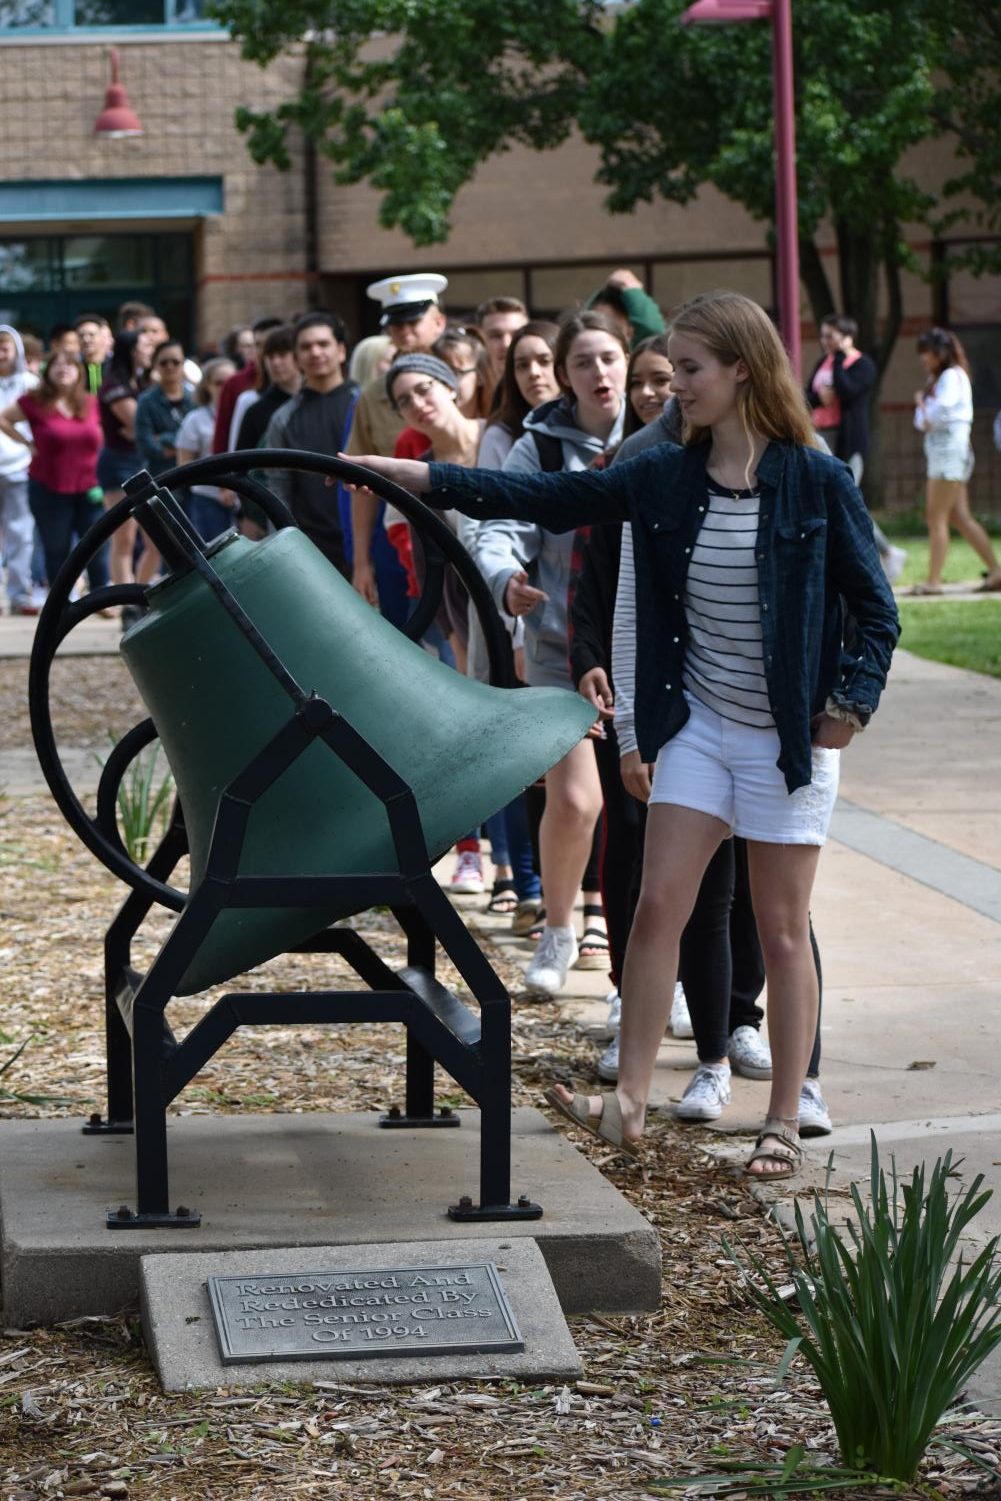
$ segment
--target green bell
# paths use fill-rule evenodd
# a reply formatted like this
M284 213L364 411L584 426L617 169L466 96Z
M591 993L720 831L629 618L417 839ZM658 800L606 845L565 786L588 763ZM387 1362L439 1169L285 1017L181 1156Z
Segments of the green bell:
M212 565L296 682L328 701L412 788L432 862L560 759L587 733L595 712L578 694L558 689L496 689L471 680L436 660L371 609L301 532L288 526L259 543L232 536L212 551ZM203 878L220 794L290 719L292 702L202 577L193 571L167 580L150 591L149 610L122 638L121 652L153 720L175 779L189 838L192 892ZM322 741L315 741L252 806L239 875L358 875L399 870L385 807ZM217 916L175 993L189 995L259 964L367 905L363 901L330 908L225 909Z

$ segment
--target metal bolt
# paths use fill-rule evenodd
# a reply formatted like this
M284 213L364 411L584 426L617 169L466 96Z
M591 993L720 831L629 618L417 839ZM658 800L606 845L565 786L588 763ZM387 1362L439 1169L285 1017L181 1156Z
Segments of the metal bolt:
M388 1116L391 1119L401 1119L401 1109L396 1105L389 1107Z
M451 1107L446 1106L442 1106L439 1113L441 1118L446 1119L451 1118L453 1114Z
M460 1210L467 1211L472 1209L472 1201L470 1195L464 1195L460 1197L458 1206Z
M531 1202L527 1195L522 1194L517 1201L517 1207L521 1209L526 1209L530 1207Z
M187 1206L179 1205L175 1211L175 1217L179 1219L191 1217L191 1211Z
M118 1209L115 1216L120 1220L129 1220L132 1216L131 1211L128 1206L123 1204Z
M90 1114L88 1124L92 1127L99 1127L102 1123L102 1118L100 1112L95 1112Z

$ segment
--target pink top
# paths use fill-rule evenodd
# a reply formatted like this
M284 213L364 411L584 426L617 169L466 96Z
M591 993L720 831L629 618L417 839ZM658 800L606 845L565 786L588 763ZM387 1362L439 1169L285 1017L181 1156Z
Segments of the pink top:
M821 430L839 427L842 419L841 404L836 392L833 401L830 405L820 405L813 410L812 417L815 428ZM823 388L833 388L834 354L829 354L818 366L812 381L812 388L818 395ZM853 350L844 358L844 366L849 368L860 356L860 351Z
M836 395L834 401L829 405L820 405L814 409L812 414L814 426L820 430L839 427L841 418L840 403ZM833 387L833 370L834 362L833 355L827 355L817 368L812 381L813 390L819 396L821 389Z
M33 393L25 393L19 399L19 404L29 424L36 451L29 468L29 476L53 491L62 494L83 494L97 485L96 465L103 439L98 404L94 396L88 395L83 413L79 418L66 417L56 406L43 406L34 399Z

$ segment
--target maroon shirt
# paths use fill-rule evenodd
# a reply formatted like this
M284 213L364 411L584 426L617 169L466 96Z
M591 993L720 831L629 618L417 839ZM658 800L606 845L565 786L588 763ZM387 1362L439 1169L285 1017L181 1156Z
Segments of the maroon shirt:
M96 465L102 442L102 430L96 397L88 395L81 417L66 417L55 405L45 406L36 401L34 393L21 394L18 402L30 427L36 451L29 468L29 476L53 491L62 494L84 493L97 485Z
M258 378L258 370L254 363L250 362L227 379L221 390L218 403L212 450L213 454L225 453L230 451L229 433L236 402L240 394L253 388Z

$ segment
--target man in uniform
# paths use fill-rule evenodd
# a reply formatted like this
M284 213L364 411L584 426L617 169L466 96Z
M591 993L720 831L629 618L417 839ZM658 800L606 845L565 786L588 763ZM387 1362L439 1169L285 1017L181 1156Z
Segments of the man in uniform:
M427 352L446 326L445 314L439 300L447 285L446 277L432 273L415 273L386 278L367 286L367 295L381 304L380 328L388 335L398 353ZM356 406L346 453L393 456L396 439L405 425L388 400L384 376L378 376L364 388ZM353 586L372 605L379 604L371 553L373 536L378 520L381 501L369 490L356 490L352 495Z

